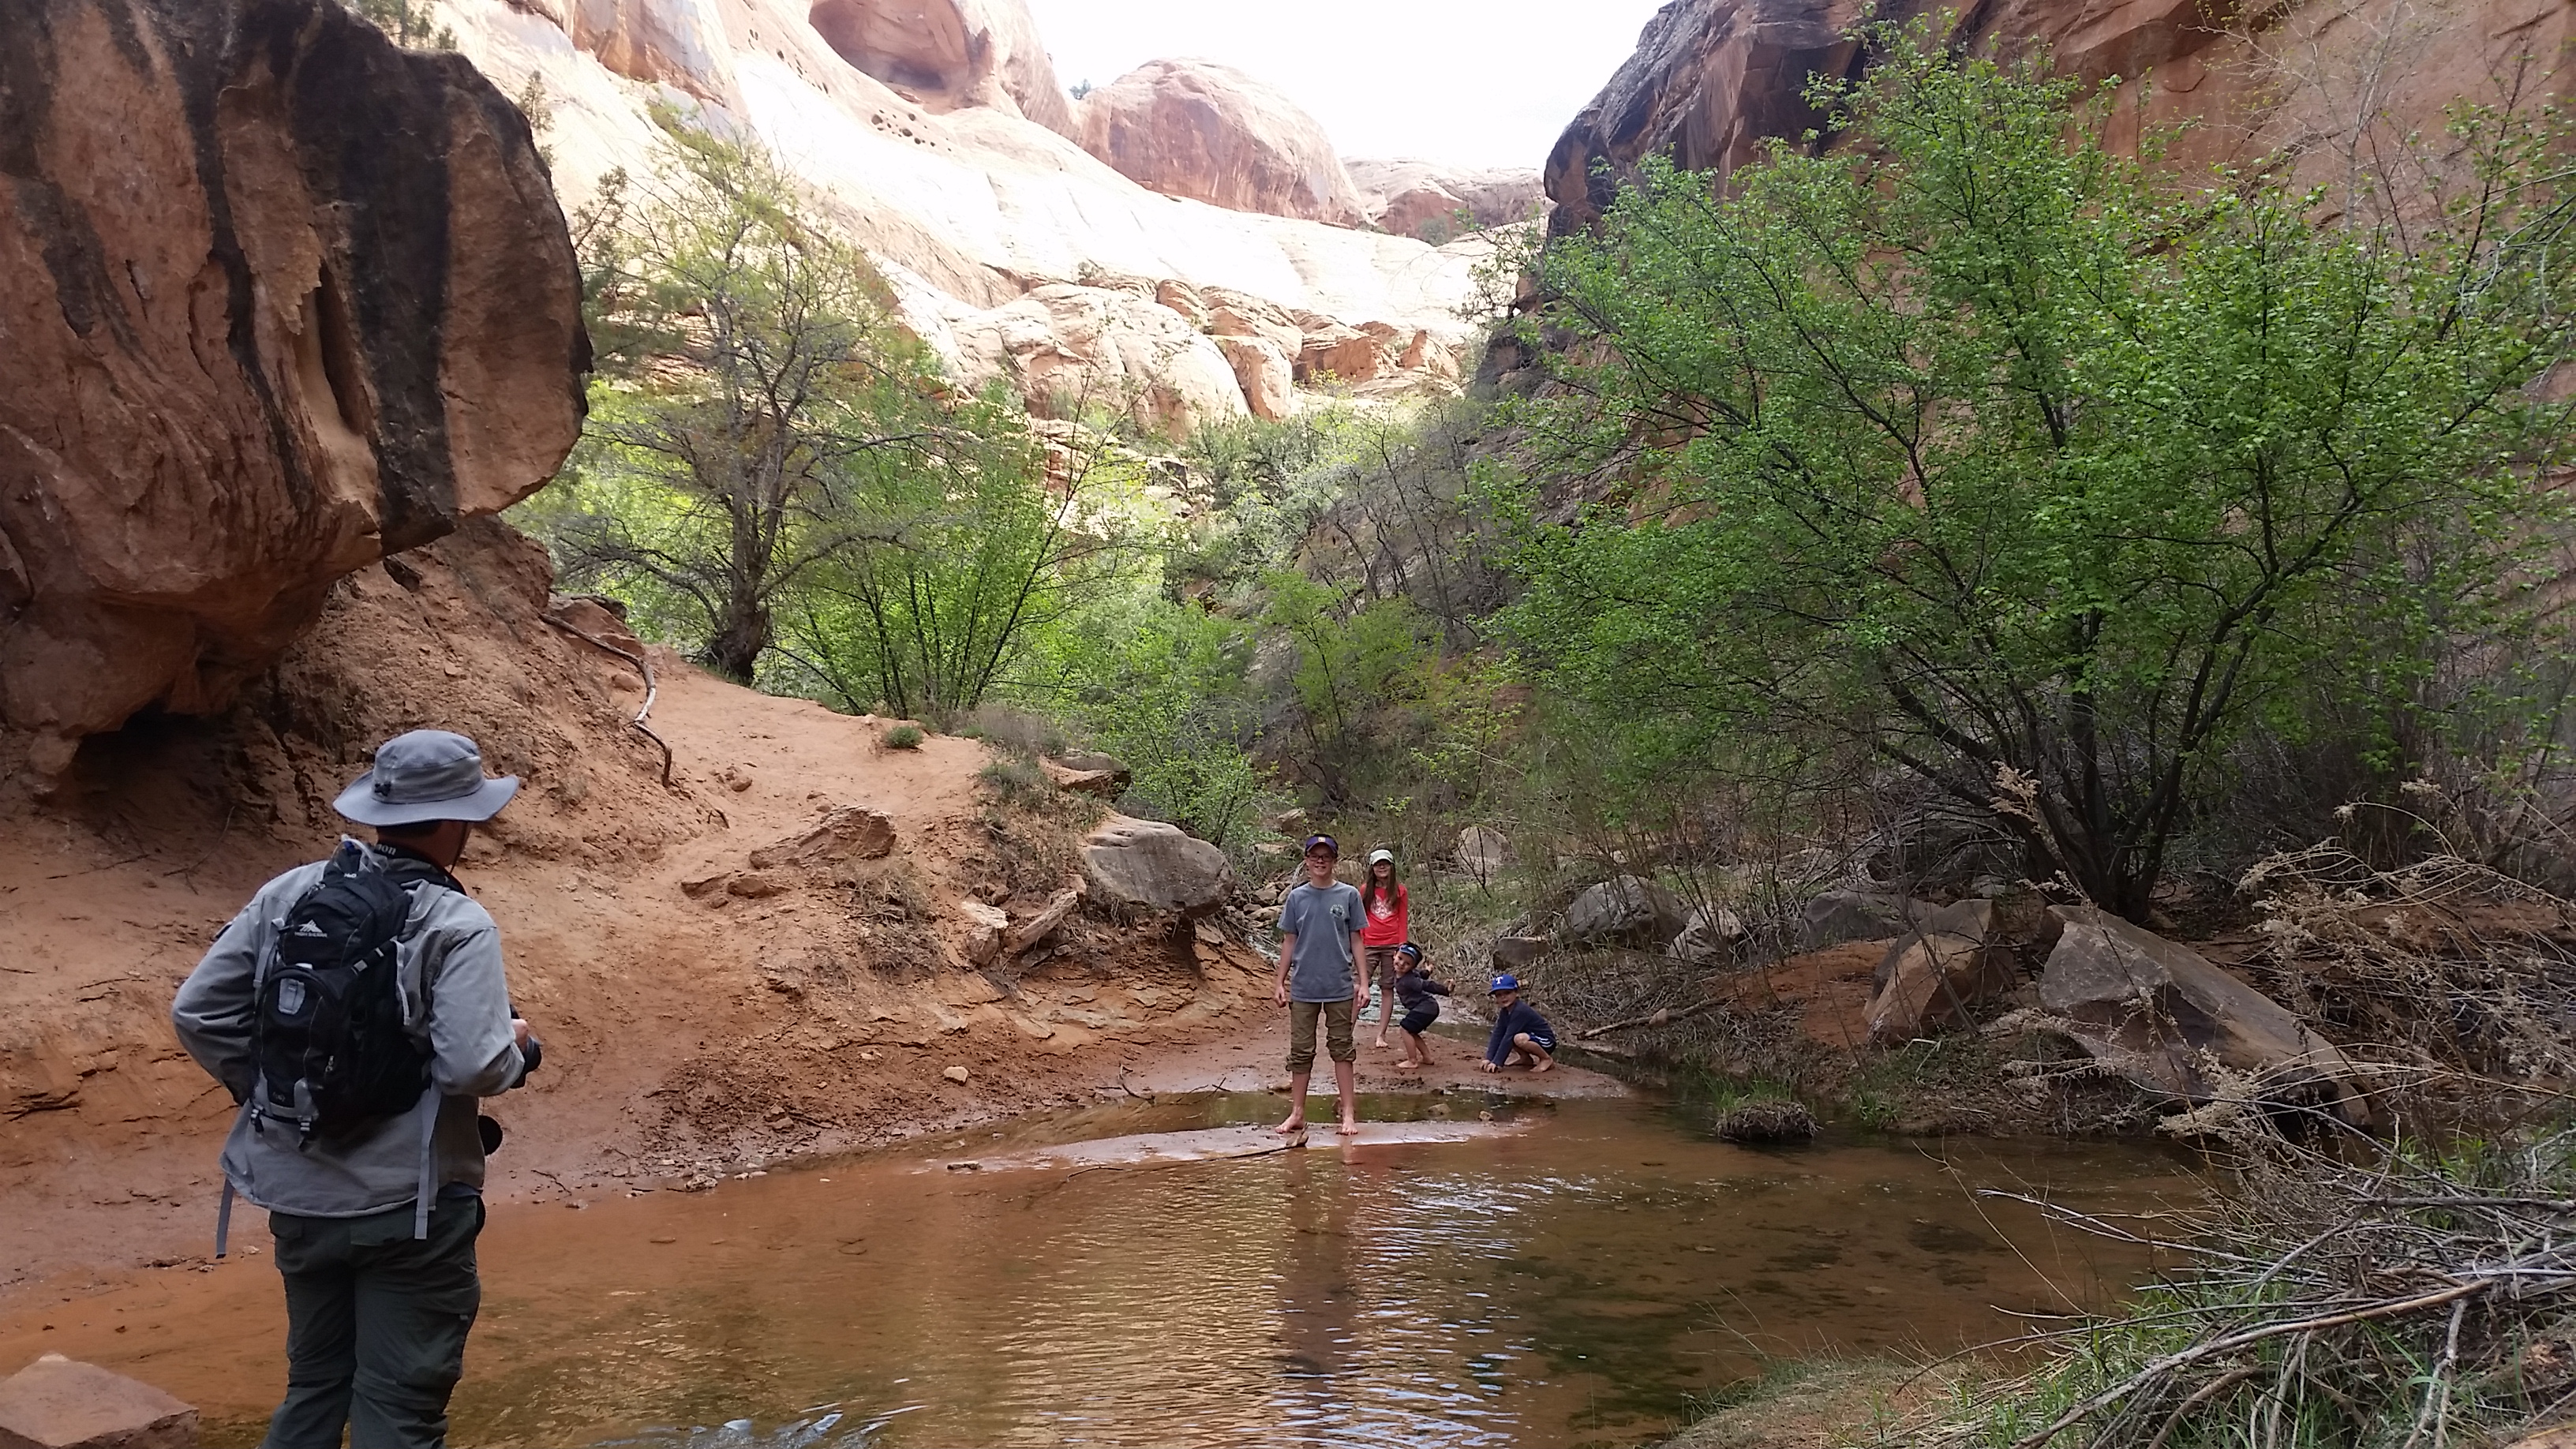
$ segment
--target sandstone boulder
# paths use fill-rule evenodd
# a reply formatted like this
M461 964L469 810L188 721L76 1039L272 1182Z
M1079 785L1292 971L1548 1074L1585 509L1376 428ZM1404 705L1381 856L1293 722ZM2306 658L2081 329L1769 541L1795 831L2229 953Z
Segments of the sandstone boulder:
M0 130L9 185L0 188L0 674L0 741L45 776L60 771L78 737L117 727L142 707L205 713L270 664L318 614L334 578L518 501L550 477L579 433L588 352L571 249L553 190L520 111L459 56L405 52L332 0L16 0L0 8Z
M1493 961L1498 968L1517 972L1537 962L1550 945L1549 939L1541 936L1501 936L1496 939L1492 948Z
M1091 154L1148 189L1232 209L1358 227L1366 220L1361 201L1322 127L1281 92L1234 68L1200 60L1155 60L1086 95L1076 106L1077 138Z
M798 836L751 852L750 865L757 871L798 865L824 866L851 861L877 859L891 854L898 840L892 818L879 811L862 806L842 806L831 808L815 826Z
M1459 832L1454 851L1459 866L1481 883L1488 883L1501 872L1509 860L1509 842L1501 831L1485 825L1469 825Z
M1090 770L1076 769L1052 760L1042 760L1039 767L1055 787L1069 792L1089 795L1103 799L1115 799L1124 790L1124 784L1116 773L1106 770Z
M1800 950L1813 951L1846 941L1882 939L1909 933L1917 918L1937 908L1913 901L1901 894L1838 888L1817 894L1802 910L1799 928Z
M1385 339L1361 329L1335 323L1329 323L1304 335L1294 372L1297 382L1315 386L1331 381L1347 384L1370 382L1394 370L1395 356Z
M1063 415L1074 405L1100 406L1126 414L1140 425L1181 438L1203 425L1247 414L1244 393L1225 354L1172 310L1125 290L1058 283L1044 285L1002 306L951 323L959 382L972 387L994 378L1008 379L1035 408Z
M1305 330L1286 308L1260 297L1226 287L1210 286L1200 290L1210 310L1210 331L1218 337L1262 338L1275 346L1283 356L1293 361L1304 348Z
M976 967L991 965L1001 954L1003 942L1011 924L1008 912L977 900L967 899L958 902L959 912L966 922L966 957Z
M1545 205L1543 178L1535 168L1472 169L1446 166L1420 160L1359 158L1347 161L1345 167L1372 223L1390 233L1442 245L1469 230L1494 228L1536 219Z
M1874 994L1866 1014L1872 1039L1882 1045L1899 1045L1933 1031L1968 1025L1975 1007L2003 996L2017 984L2011 955L1993 939L1993 903L1978 898L1926 913L1916 931L1893 944L1874 972Z
M1704 905L1692 910L1682 929L1667 946L1666 953L1671 958L1697 964L1706 964L1729 959L1735 946L1747 937L1746 929L1736 913L1724 906Z
M1070 770L1106 773L1122 791L1132 782L1134 772L1126 763L1115 756L1099 751L1071 751L1055 757L1057 763Z
M1083 844L1084 875L1093 895L1106 906L1129 915L1179 915L1186 918L1208 914L1222 907L1234 888L1234 874L1222 851L1170 824L1114 815L1086 835Z
M845 61L935 114L973 106L1024 118L1076 140L1070 104L1024 0L816 0L810 11L811 25Z
M1155 285L1153 296L1156 303L1173 311L1194 329L1204 332L1212 327L1212 316L1204 299L1196 287L1177 279L1165 279Z
M2138 1084L2194 1104L2238 1094L2236 1077L2256 1100L2327 1108L2355 1124L2368 1120L2348 1059L2286 1009L2189 950L2095 907L2056 907L2064 926L2040 979L2040 1002L2090 1054Z
M1562 936L1569 942L1588 944L1622 940L1661 946L1679 934L1688 918L1682 905L1669 891L1649 880L1633 875L1621 875L1584 889L1567 908Z
M198 1411L152 1386L96 1366L47 1353L0 1383L0 1445L8 1449L190 1449L197 1443Z
M1274 422L1295 413L1296 365L1291 355L1269 338L1220 334L1214 341L1232 369L1251 415Z

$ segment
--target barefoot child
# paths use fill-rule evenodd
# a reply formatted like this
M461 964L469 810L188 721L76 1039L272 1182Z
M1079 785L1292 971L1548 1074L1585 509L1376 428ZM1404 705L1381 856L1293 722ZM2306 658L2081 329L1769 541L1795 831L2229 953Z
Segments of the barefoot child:
M1395 950L1399 970L1393 989L1406 1010L1399 1026L1406 1039L1406 1055L1397 1065L1407 1068L1422 1068L1431 1064L1425 1034L1439 1016L1438 997L1450 994L1448 987L1432 979L1424 968L1420 948L1408 941Z
M1514 975L1507 973L1494 977L1490 993L1498 1011L1481 1070L1492 1072L1525 1062L1533 1072L1546 1072L1555 1065L1552 1053L1557 1043L1551 1027L1534 1009L1520 1001L1520 984Z
M1358 890L1334 878L1339 849L1331 836L1318 834L1306 840L1303 863L1307 879L1287 893L1279 923L1281 938L1274 1000L1289 1011L1290 1113L1276 1130L1291 1137L1304 1130L1306 1102L1315 1056L1314 1038L1319 1017L1323 1023L1336 1078L1342 1135L1356 1135L1354 1013L1368 986L1359 968L1363 908Z
M1372 990L1379 994L1375 1048L1383 1050L1388 1046L1387 1031L1394 1018L1397 949L1409 940L1408 893L1399 879L1393 852L1381 847L1367 857L1367 877L1361 893L1366 915L1361 938L1369 970L1362 991L1363 1000Z

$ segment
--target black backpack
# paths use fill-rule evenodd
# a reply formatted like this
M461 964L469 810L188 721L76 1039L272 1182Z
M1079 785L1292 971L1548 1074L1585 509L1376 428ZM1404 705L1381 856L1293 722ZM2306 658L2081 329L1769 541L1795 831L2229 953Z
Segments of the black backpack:
M447 873L417 858L394 854L379 866L367 863L364 848L350 841L327 864L323 877L290 911L258 986L253 1026L253 1058L258 1075L249 1105L255 1118L294 1123L300 1149L314 1138L348 1140L379 1121L410 1110L430 1084L430 1053L406 1030L396 951L415 886L425 880L461 890Z

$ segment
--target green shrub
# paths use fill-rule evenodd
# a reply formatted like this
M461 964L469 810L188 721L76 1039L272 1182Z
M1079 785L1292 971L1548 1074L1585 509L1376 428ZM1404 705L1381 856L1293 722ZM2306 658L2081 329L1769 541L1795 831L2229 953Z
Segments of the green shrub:
M911 724L902 724L888 730L883 737L883 743L888 748L904 750L917 750L925 737L922 728Z

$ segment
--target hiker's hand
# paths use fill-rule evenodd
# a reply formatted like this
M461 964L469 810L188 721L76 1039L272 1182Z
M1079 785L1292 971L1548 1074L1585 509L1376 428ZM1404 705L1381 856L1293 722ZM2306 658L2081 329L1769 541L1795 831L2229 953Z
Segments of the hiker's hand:
M1288 987L1283 980L1274 986L1274 1004L1280 1007L1286 1007L1289 1003Z
M1499 1071L1499 1065L1489 1060L1484 1060L1479 1063L1480 1070L1490 1073Z
M524 1050L529 1044L531 1037L531 1030L528 1022L524 1018L513 1017L510 1022L515 1045Z

